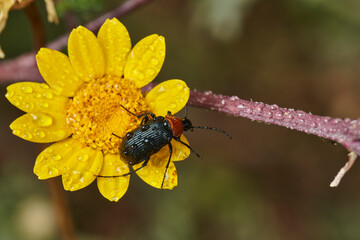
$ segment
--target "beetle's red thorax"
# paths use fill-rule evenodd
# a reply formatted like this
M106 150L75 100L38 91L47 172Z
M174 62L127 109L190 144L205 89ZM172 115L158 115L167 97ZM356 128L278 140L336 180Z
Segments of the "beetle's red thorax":
M165 117L169 122L174 136L176 137L180 137L184 130L184 127L180 118L178 118L170 114L167 114Z

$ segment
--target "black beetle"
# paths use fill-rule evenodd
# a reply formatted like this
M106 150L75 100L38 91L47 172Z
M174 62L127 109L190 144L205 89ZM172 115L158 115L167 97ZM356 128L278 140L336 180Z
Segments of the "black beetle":
M170 110L165 117L159 116L149 112L138 115L131 112L122 105L120 106L132 115L138 118L142 117L140 126L129 132L123 138L114 134L113 135L122 139L122 140L119 150L121 159L125 161L131 168L130 172L119 176L97 176L100 177L117 177L126 176L139 170L146 166L151 156L159 151L168 144L170 155L166 167L161 187L162 189L163 186L167 170L169 166L172 154L172 149L171 140L173 139L188 147L197 157L201 157L187 144L179 139L184 131L191 131L195 128L215 130L224 133L231 139L232 137L226 132L216 128L201 126L193 126L190 120L187 119L187 108L185 107L185 118L179 118L172 115ZM142 162L144 163L140 167L135 170L131 167ZM151 119L148 118L150 114Z

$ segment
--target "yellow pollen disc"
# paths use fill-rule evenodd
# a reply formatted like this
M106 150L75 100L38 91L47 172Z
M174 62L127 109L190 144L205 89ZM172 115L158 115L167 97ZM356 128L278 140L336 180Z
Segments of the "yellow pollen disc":
M67 114L67 123L73 133L72 137L79 140L82 144L104 152L119 153L119 147L122 140L112 134L122 137L124 137L127 132L139 126L141 120L132 115L119 105L122 105L136 115L149 111L140 89L135 86L131 81L123 78L109 75L102 78L94 80L84 84L84 85L69 102Z

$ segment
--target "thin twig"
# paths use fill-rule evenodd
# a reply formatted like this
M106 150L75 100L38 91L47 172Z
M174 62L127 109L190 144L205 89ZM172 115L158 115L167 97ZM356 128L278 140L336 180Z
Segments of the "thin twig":
M346 173L353 165L358 156L358 155L353 152L350 152L348 155L349 160L348 161L343 168L340 169L340 170L332 182L331 181L330 187L337 187L342 179Z

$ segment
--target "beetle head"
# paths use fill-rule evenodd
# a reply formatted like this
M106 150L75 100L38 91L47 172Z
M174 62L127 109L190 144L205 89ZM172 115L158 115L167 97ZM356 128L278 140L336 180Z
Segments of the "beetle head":
M182 122L184 129L184 131L189 131L187 130L193 131L193 126L190 120L186 118L184 118L183 120L182 118Z

